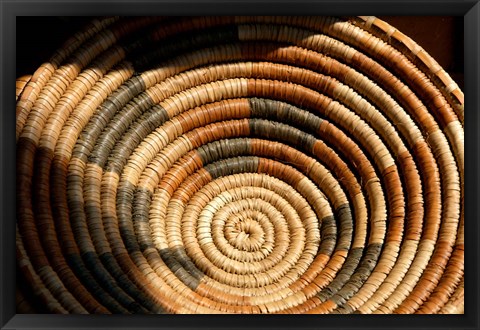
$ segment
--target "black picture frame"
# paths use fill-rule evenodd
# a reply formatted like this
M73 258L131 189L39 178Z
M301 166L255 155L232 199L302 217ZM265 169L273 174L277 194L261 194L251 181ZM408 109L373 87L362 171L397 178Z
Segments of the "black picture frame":
M264 329L273 328L372 329L478 329L480 322L478 302L479 292L478 277L479 249L478 176L479 147L480 71L479 65L480 33L480 5L477 0L421 0L387 1L335 0L267 1L238 0L212 1L199 0L137 1L83 1L67 0L11 1L0 0L1 20L1 46L0 50L1 82L0 98L2 102L0 113L1 136L0 183L1 190L0 207L2 214L0 222L1 267L0 280L0 329L167 329L221 328L240 329L253 328ZM15 84L15 64L16 16L92 16L115 15L127 16L160 15L233 15L455 15L464 17L465 65L465 156L465 191L466 226L465 237L467 246L465 254L466 274L465 315L347 315L313 315L229 316L197 315L190 316L170 315L152 316L130 315L65 315L15 314L15 193L15 124L14 100Z

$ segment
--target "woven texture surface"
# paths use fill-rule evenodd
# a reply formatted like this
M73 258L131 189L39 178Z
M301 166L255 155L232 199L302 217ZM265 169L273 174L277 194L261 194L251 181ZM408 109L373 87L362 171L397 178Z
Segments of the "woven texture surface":
M16 85L17 181L17 273L31 295L17 297L18 307L27 310L38 303L49 313L436 313L463 313L464 286L464 112L462 91L434 59L411 39L376 17L157 17L117 18L97 19L76 34L31 76L19 78Z

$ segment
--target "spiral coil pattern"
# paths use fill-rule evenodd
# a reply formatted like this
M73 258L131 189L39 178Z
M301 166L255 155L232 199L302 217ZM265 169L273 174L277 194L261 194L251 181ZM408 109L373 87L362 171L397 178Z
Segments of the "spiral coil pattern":
M463 93L447 74L421 47L391 26L374 17L162 17L112 18L97 19L68 41L30 77L17 80L17 268L37 299L52 313L453 313L463 309L464 244L463 175L464 164Z

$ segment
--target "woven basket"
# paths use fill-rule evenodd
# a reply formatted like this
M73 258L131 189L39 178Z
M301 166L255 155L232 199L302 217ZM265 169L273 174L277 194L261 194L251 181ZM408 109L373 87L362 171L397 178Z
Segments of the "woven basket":
M17 79L16 133L17 145L17 273L24 289L17 296L17 311L68 313L463 313L464 288L464 163L463 94L454 81L420 46L390 25L374 17L176 17L114 18L96 19L69 40L32 75Z

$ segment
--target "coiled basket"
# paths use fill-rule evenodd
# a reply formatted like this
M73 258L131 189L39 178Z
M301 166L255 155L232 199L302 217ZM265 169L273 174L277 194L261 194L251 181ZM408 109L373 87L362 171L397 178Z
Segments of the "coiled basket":
M96 19L71 38L31 75L17 79L16 128L17 276L30 294L19 293L17 309L54 313L429 313L463 313L464 288L464 112L462 91L433 58L407 36L376 17L221 17L112 17Z

